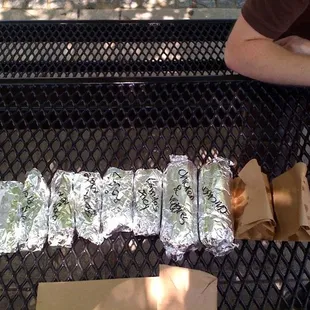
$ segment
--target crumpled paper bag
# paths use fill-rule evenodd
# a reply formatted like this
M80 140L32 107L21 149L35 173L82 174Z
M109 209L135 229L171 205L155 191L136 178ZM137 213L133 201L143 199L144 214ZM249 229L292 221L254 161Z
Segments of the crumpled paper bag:
M310 194L308 181L306 177L307 171L307 166L303 163L297 163L295 166L272 181L273 191L274 207L277 219L277 226L275 240L290 241L310 241Z
M232 182L231 190L232 200L232 209L235 222L235 235L236 239L267 240L273 240L275 231L275 223L272 205L272 198L269 181L267 176L261 172L261 167L258 165L257 160L253 159L243 168L239 174L239 177L234 179Z

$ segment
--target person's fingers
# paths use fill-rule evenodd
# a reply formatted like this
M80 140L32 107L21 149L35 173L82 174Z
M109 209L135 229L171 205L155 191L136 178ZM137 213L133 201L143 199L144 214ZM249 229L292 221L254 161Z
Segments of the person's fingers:
M285 46L286 45L291 41L291 37L285 37L287 38L283 38L279 40L275 41L275 43L281 46Z
M310 55L310 41L297 36L291 36L275 41L274 42L274 43L290 51L298 54L309 55Z

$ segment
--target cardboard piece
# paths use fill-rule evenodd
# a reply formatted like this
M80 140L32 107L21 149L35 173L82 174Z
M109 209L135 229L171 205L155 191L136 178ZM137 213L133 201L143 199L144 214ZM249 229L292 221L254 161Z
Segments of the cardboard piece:
M306 177L307 167L304 163L297 163L294 167L289 170L272 181L273 191L274 207L278 224L276 232L275 240L290 241L310 241L310 196L309 185Z
M198 310L205 309L207 304L207 309L217 309L217 278L207 273L195 270L191 270L186 268L174 267L164 265L160 265L159 287L161 291L158 301L158 310Z
M157 300L154 292L158 286L159 278L155 277L153 278L119 279L107 280L85 281L46 283L39 283L37 303L36 310L52 310L54 309L61 310L131 310L135 309L140 310L157 310Z
M233 179L231 188L232 202L232 210L235 221L235 237L238 239L265 240L273 240L275 231L275 223L272 205L272 198L269 181L267 176L261 172L261 169L256 160L253 159L243 168L239 174L239 178Z
M37 302L37 310L49 310L53 309L62 310L148 310L171 310L175 309L186 310L200 310L203 306L208 305L208 310L217 310L217 278L205 272L183 268L160 265L160 277L104 280L72 282L39 283Z

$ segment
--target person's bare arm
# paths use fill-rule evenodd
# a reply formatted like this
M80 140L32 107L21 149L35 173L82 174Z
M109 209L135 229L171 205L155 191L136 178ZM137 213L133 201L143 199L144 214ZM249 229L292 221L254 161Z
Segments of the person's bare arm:
M297 42L279 41L278 44L272 40L260 34L251 27L242 16L240 16L230 36L226 45L225 56L225 61L228 67L241 74L252 78L267 82L281 84L291 85L310 86L310 52L309 41L305 40L302 42ZM291 45L296 45L305 53L298 53L291 51L295 49ZM309 55L306 54L309 50Z

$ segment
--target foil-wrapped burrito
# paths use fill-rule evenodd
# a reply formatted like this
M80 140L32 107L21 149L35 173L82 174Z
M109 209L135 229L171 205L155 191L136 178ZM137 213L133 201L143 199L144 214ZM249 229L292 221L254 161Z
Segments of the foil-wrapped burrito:
M197 169L192 162L188 160L187 156L171 155L169 164L164 174L163 189L163 199L162 220L160 236L166 250L166 254L178 260L181 259L186 251L191 248L196 247L199 241L198 235L197 218Z
M1 181L0 184L0 254L11 253L17 251L19 235L19 224L21 208L24 198L22 191L23 191L23 184L19 182L13 181Z
M75 226L74 215L74 198L73 191L74 173L58 170L55 174L52 180L51 185L51 200L49 208L49 226L48 241L51 246L58 246L71 247L73 240Z
M133 171L127 171L112 167L108 169L103 178L102 205L102 215L103 235L106 237L111 236L113 232L126 231L131 231L133 224L133 212L132 208L133 196Z
M200 169L199 176L199 184L198 188L199 198L199 214L198 218L199 226L199 233L202 244L206 246L207 250L214 254L216 256L222 256L227 254L235 248L234 239L233 221L232 217L230 198L230 181L232 177L231 168L230 170L231 163L229 160L219 157L217 157L206 164Z
M77 232L79 236L92 242L99 245L103 242L103 237L101 233L101 205L102 183L102 179L99 173L89 172L82 172L75 175L74 185L75 207L75 214L76 226Z
M135 172L134 179L134 207L133 205L134 213L133 211L134 216L133 231L136 235L142 235L147 236L159 234L160 228L161 207L162 201L162 172L156 169L139 169Z
M22 207L20 225L20 235L19 246L20 250L41 251L45 243L48 232L48 208L50 195L50 191L45 181L40 172L36 169L33 169L27 173L23 189L23 193L25 197Z

